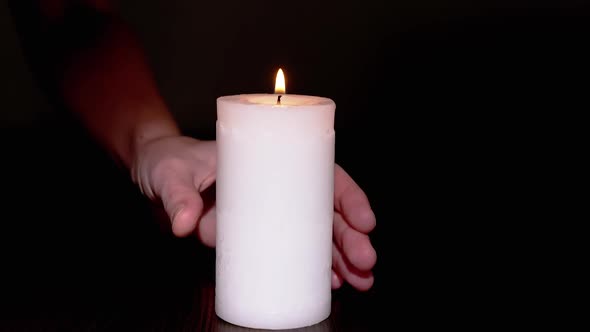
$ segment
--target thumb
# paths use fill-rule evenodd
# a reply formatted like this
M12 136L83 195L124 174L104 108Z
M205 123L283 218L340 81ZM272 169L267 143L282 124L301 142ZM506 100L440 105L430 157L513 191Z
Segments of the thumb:
M170 219L173 233L177 236L182 237L186 236L192 233L196 227L197 221L201 216L203 208L203 203L201 198L194 187L186 185L180 182L170 182L165 185L160 196L164 207Z

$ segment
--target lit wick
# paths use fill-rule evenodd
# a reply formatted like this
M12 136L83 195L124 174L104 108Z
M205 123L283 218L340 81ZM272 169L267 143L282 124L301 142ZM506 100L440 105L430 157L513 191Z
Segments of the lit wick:
M285 81L284 73L283 73L282 69L279 69L277 73L277 74L275 82L275 89L274 93L278 95L277 100L277 105L281 105L281 102L282 94L286 94Z

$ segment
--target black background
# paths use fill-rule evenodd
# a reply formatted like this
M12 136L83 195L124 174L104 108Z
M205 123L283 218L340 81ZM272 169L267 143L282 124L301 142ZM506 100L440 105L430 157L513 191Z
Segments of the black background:
M448 300L458 300L454 287L473 285L478 292L489 292L474 281L486 276L481 267L492 249L475 254L489 234L506 232L518 222L518 214L507 212L521 204L533 169L526 160L560 125L550 120L579 109L587 91L588 8L583 1L368 1L345 3L334 1L224 1L208 2L176 1L123 1L120 10L138 34L146 50L163 97L187 134L202 138L214 138L215 98L225 94L271 92L277 67L285 69L289 93L321 95L336 101L337 160L367 192L379 222L371 237L379 254L374 294L393 294L386 298L412 313L412 308L443 307ZM130 285L187 282L197 273L210 268L211 250L202 252L194 239L177 239L161 235L157 224L148 222L151 211L124 174L119 171L76 123L56 110L35 80L18 41L18 20L2 12L3 56L2 157L4 184L3 249L7 288L40 301L39 292L58 293L57 285L81 284L81 289L100 298L103 284L126 289Z

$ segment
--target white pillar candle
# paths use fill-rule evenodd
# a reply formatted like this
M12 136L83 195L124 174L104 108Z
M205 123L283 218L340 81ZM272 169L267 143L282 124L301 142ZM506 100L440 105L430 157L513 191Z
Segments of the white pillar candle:
M251 94L220 97L217 101L217 144L218 150L217 191L216 286L215 306L216 314L228 323L251 328L274 329L286 329L310 326L325 320L331 313L331 281L335 137L334 128L335 103L327 98L284 94L278 106L276 94Z

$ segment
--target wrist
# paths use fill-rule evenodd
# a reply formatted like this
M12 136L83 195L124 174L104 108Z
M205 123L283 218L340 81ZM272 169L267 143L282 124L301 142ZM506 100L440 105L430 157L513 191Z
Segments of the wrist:
M153 141L164 138L171 137L181 136L181 131L175 122L174 122L171 117L160 118L155 118L148 121L139 121L137 125L133 129L131 135L130 149L131 155L130 161L132 162L137 159L137 155L141 153L143 147Z
M136 127L133 133L132 144L133 151L137 151L139 149L144 145L152 141L162 138L178 136L182 136L180 130L175 124L171 123L165 123L154 121L155 122L144 123Z

